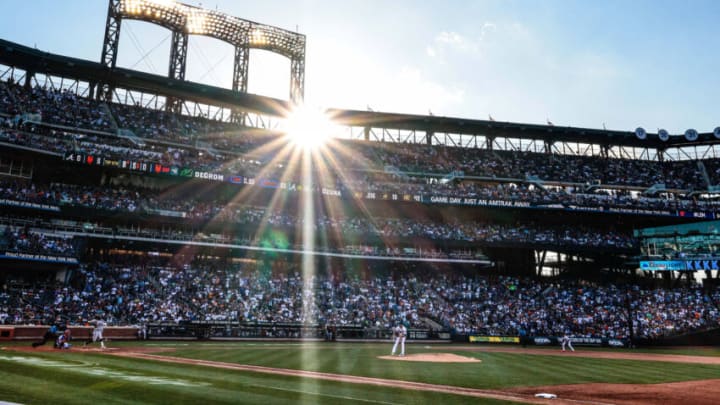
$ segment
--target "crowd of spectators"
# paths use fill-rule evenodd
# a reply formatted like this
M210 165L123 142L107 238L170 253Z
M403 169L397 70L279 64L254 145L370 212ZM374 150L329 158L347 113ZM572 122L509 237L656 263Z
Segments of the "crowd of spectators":
M517 335L522 328L532 335L560 335L567 332L579 337L625 338L629 336L656 338L719 325L720 289L708 294L696 287L658 288L582 282L557 282L511 277L489 277L407 271L390 275L380 272L362 277L349 275L303 275L293 266L271 273L250 265L195 261L183 266L156 259L142 263L120 260L86 263L71 271L69 282L15 283L6 280L0 293L0 324L52 323L60 319L76 325L100 316L117 325L154 322L219 321L254 323L330 324L387 329L400 319L416 329L440 327L460 334ZM314 188L328 187L346 194L371 192L452 196L525 202L534 205L664 209L716 209L714 201L640 196L622 188L641 190L662 183L669 189L700 191L720 182L720 159L658 162L654 161L374 142L344 141L340 144L353 152L344 154L343 168L315 174L320 181ZM337 237L335 251L396 255L408 252L384 243L393 240L452 241L485 244L563 245L609 249L638 247L635 238L621 231L564 225L502 224L474 221L382 217L317 215L312 224L291 213L234 204L222 199L207 201L129 187L94 187L63 184L44 185L19 182L0 182L0 199L132 213L176 212L180 218L236 224L240 232L206 234L191 227L164 228L112 226L112 233L170 239L263 245L265 236L257 229L276 230L288 237L289 247L304 247L291 238L300 229ZM277 179L301 185L301 179L286 159L274 159L280 146L269 147L275 137L251 135L240 126L203 117L192 117L135 106L107 104L79 96L72 91L24 86L0 80L0 142L46 150L63 155L70 153L146 161L210 172ZM75 256L72 238L19 226L0 225L0 249L9 252ZM432 243L423 247L432 257L449 257ZM451 172L481 178L476 180L442 179ZM116 135L119 128L133 131L136 141ZM704 165L710 184L703 178Z
M317 235L326 235L339 246L345 246L355 240L363 240L368 246L375 242L375 251L384 251L386 240L415 240L480 242L487 244L512 243L539 245L597 247L629 249L637 247L637 240L626 232L588 227L566 226L543 226L530 223L504 225L480 221L470 221L458 219L434 220L423 218L370 217L363 215L338 214L334 215L318 212L310 228ZM46 186L30 183L0 181L0 198L10 200L60 206L65 205L117 212L140 213L171 212L182 218L203 220L226 224L237 224L238 231L228 234L213 234L210 238L219 243L235 243L239 236L244 242L259 243L268 229L280 230L292 239L298 229L308 229L303 217L288 212L253 206L241 205L220 200L205 201L179 196L174 198L162 196L160 192L119 187L86 187L61 184ZM182 227L168 231L159 231L137 223L144 233L153 237L194 240L205 238ZM121 227L115 230L124 233L126 228ZM128 232L134 232L133 227L126 227ZM261 233L259 229L267 230Z
M144 138L166 140L174 142L187 143L215 134L223 136L227 133L228 137L233 131L237 131L241 128L236 124L208 119L204 117L198 117L169 113L164 111L145 108L139 105L110 104L110 108L119 128L130 129L138 136Z
M649 187L658 184L665 184L667 188L702 190L707 188L698 169L695 161L675 161L662 163L657 161L624 159L514 151L473 149L439 145L401 144L384 143L380 146L375 143L361 142L350 142L352 150L361 152L355 155L355 165L367 165L369 161L373 166L382 167L392 166L402 172L419 173L439 173L448 174L455 171L470 176L523 180L531 178L551 182L582 184L599 184L620 186Z
M16 120L40 121L58 125L103 131L109 131L113 129L112 118L96 101L79 96L71 90L65 89L49 89L37 86L27 89L21 85L12 81L4 82L0 81L0 111Z
M197 170L220 171L223 165L227 163L222 157L189 148L170 146L148 145L141 147L124 138L83 134L25 124L26 132L10 128L3 129L3 122L0 118L0 142L4 142L54 152L64 156L68 154L88 155L108 159L150 162L166 166L185 167L192 167Z
M572 184L577 191L594 184L601 184L606 188L617 186L628 186L646 189L657 184L663 184L669 189L703 191L707 187L694 161L670 162L661 163L650 161L611 159L579 156L548 155L526 152L495 151L402 144L406 152L395 155L398 145L373 143L369 145L353 142L351 147L368 155L353 154L350 165L343 165L343 173L324 173L326 186L351 191L384 191L400 193L445 193L464 197L483 196L489 180L515 184L538 181L554 184ZM116 159L132 159L229 175L258 176L300 183L300 174L287 172L288 161L227 152L226 148L216 149L177 145L169 146L150 143L140 147L121 137L80 134L26 123L21 129L13 128L12 120L0 120L0 141L47 150L61 154L78 153ZM458 180L442 184L438 180L453 171L486 179L482 183ZM712 180L718 177L718 162L709 158L706 162ZM444 153L449 148L458 156L441 158L438 163L426 157ZM410 161L418 160L424 163L425 167L415 167L413 163L401 164L409 152ZM380 175L388 166L388 162L395 163L393 176ZM473 155L472 171L468 171L464 159ZM268 144L267 140L251 144L257 146Z
M304 276L292 265L280 271L263 270L264 264L222 264L211 262L197 262L181 265L155 260L143 264L101 263L80 266L68 284L29 285L7 282L0 293L0 323L28 324L33 323L52 323L61 318L69 323L81 324L100 315L115 325L147 323L179 323L187 321L224 321L251 324L298 324L351 326L369 329L388 329L400 320L413 329L443 329L458 334L475 334L501 336L516 336L522 328L531 336L555 336L567 333L577 337L628 338L631 334L639 338L655 338L720 326L720 313L712 297L720 295L718 290L706 294L698 287L685 286L668 289L650 288L634 285L598 284L580 281L564 283L504 276L489 277L405 269L396 273L378 272L362 276L346 274L321 274Z
M710 326L718 326L719 311L716 305L718 301L712 299L713 294L717 295L720 289L716 289L714 293L706 294L699 288L685 288L672 290L656 289L645 289L635 288L632 294L634 299L630 303L634 315L633 322L638 332L638 336L652 338L668 335L684 331L700 329Z
M43 283L35 281L30 285L22 281L10 279L6 281L0 294L0 323L21 324L50 324L57 323L81 325L101 315L116 325L126 325L138 319L145 319L154 313L161 314L163 303L156 299L155 287L143 266L126 266L115 264L98 263L83 266L76 270L68 284L55 281Z
M29 229L25 227L16 227L0 225L0 251L18 253L44 254L64 256L75 256L75 250L72 243L72 238L45 232L35 231Z
M164 157L163 163L234 175L257 176L262 170L265 175L279 175L282 171L272 165L287 167L287 162L270 162L280 147L276 143L275 150L261 154L247 155L248 151L267 148L273 137L252 135L235 124L199 117L186 116L142 107L117 104L106 106L92 100L77 96L72 92L35 87L28 90L12 82L0 82L0 113L13 117L36 117L35 121L114 133L117 128L131 129L141 138L172 141L174 145L169 151L148 141L146 151L137 149L129 151L134 156L149 159ZM355 170L382 171L389 166L401 173L424 173L440 177L455 172L491 179L512 179L518 182L532 179L553 183L570 183L578 185L602 184L608 186L624 186L646 188L662 183L669 189L704 191L709 187L695 161L671 161L667 162L513 151L489 150L431 145L344 141L342 147L352 149L343 168ZM114 146L115 141L109 138L90 140L81 145L57 145L45 139L31 138L40 147L48 147L62 153L72 150L109 154L114 152L96 143L107 143ZM707 159L707 172L712 182L720 178L717 159ZM195 149L201 139L209 146L203 152ZM17 133L10 137L22 138ZM126 152L116 150L116 155Z
M313 189L331 188L345 194L346 198L357 193L388 193L422 195L426 198L435 195L526 203L531 206L574 207L656 210L670 211L679 209L713 211L720 205L717 201L674 196L658 197L646 196L624 190L612 190L604 189L587 191L582 187L540 186L524 181L495 183L466 181L442 183L436 178L401 176L358 170L351 170L341 176L326 173L322 176L317 175ZM37 133L3 130L0 122L0 141L21 145L37 147L62 154L75 153L115 159L145 160L166 166L183 167L190 166L199 170L256 176L261 175L271 179L282 179L293 190L302 183L297 172L288 173L283 170L284 164L274 164L269 167L254 159L237 158L227 161L223 156L195 150L173 147L148 146L145 150L122 138L108 138L95 135L77 134L46 128L33 128Z

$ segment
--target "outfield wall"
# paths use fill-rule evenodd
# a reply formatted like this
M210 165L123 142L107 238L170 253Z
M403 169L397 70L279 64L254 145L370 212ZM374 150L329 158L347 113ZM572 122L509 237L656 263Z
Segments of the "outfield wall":
M0 340L6 341L13 340L40 340L48 330L47 326L6 325L8 326L0 326ZM134 340L138 339L138 327L106 327L103 332L104 338L111 340ZM79 340L89 338L92 334L93 326L70 326L72 339Z
M249 327L211 325L205 324L188 326L148 325L148 338L156 339L185 340L333 340L335 336L344 341L368 341L387 340L392 338L390 331L380 330L363 330L359 328L337 328L334 336L327 336L324 328L315 327L305 328L295 325L291 328L279 328L270 325ZM573 345L604 347L661 346L720 346L720 328L678 336L655 339L635 339L631 342L627 339L571 338ZM478 344L501 344L537 346L556 346L560 344L559 339L553 336L534 336L523 339L513 336L503 336L453 335L423 330L411 330L408 337L410 341L471 343ZM0 325L0 341L18 340L23 341L40 340L48 329L48 326ZM138 340L139 327L106 327L102 335L109 340ZM73 340L84 340L92 335L93 326L70 326Z
M653 339L635 339L634 343L637 346L720 346L720 328L715 328L715 329L685 334L680 336L668 337Z

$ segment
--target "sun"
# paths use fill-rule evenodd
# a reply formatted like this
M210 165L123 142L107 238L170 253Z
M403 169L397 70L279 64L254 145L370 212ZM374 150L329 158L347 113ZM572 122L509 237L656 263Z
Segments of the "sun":
M301 105L296 107L289 113L281 127L291 142L297 146L306 149L317 149L326 143L328 139L338 135L339 126L332 121L325 111L319 108L315 108L304 105Z

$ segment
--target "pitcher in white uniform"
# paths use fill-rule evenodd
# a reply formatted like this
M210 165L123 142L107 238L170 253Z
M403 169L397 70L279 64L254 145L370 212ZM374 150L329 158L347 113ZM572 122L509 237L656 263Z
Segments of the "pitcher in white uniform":
M398 344L400 344L400 356L405 356L405 342L407 333L407 329L404 325L400 323L393 329L394 343L391 353L391 355L395 355L397 348Z

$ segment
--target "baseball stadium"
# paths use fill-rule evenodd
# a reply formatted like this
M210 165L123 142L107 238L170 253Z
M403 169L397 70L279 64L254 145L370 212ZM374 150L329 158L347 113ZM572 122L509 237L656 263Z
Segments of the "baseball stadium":
M370 59L370 41L415 44L403 25L434 27L449 17L457 30L439 32L422 56L449 70L459 52L479 62L498 51L498 34L511 32L534 46L532 29L494 13L498 2L451 2L435 9L413 2L369 3L378 20L355 25L332 18L363 19L359 6L280 1L264 6L187 4L170 0L110 0L67 3L11 1L0 17L0 404L428 404L712 404L720 402L720 204L720 128L704 122L692 123L679 94L673 102L685 130L653 123L674 118L672 109L650 111L651 124L617 129L588 124L581 110L568 109L569 126L545 117L532 124L517 91L501 92L496 104L511 106L502 121L485 103L472 104L474 87L455 93L470 110L443 108L458 101L407 68L395 83L373 81L374 68L362 64L336 97L316 102L336 86L342 57L328 50L357 30L360 40L339 45ZM541 97L572 108L598 96L595 79L611 76L620 80L658 79L651 67L636 76L590 57L592 68L562 82L583 81L576 100L550 90ZM717 94L718 82L699 65L717 66L718 58L681 71L709 94ZM593 10L568 23L590 50L607 45L582 38L584 18L601 19L604 10ZM714 2L702 10L699 1L673 18L712 18L720 11ZM286 25L311 13L327 30ZM34 33L65 47L38 47L25 33ZM252 82L269 82L283 93L262 94ZM609 102L626 120L643 112ZM553 1L530 17L552 19ZM718 102L710 97L700 115L717 114ZM197 39L223 47L219 58L211 61L212 50ZM388 92L366 99L362 87ZM85 56L86 36L99 43ZM502 8L539 7L502 1ZM498 20L480 24L480 10ZM464 26L460 13L479 20ZM459 72L439 79L455 83Z

